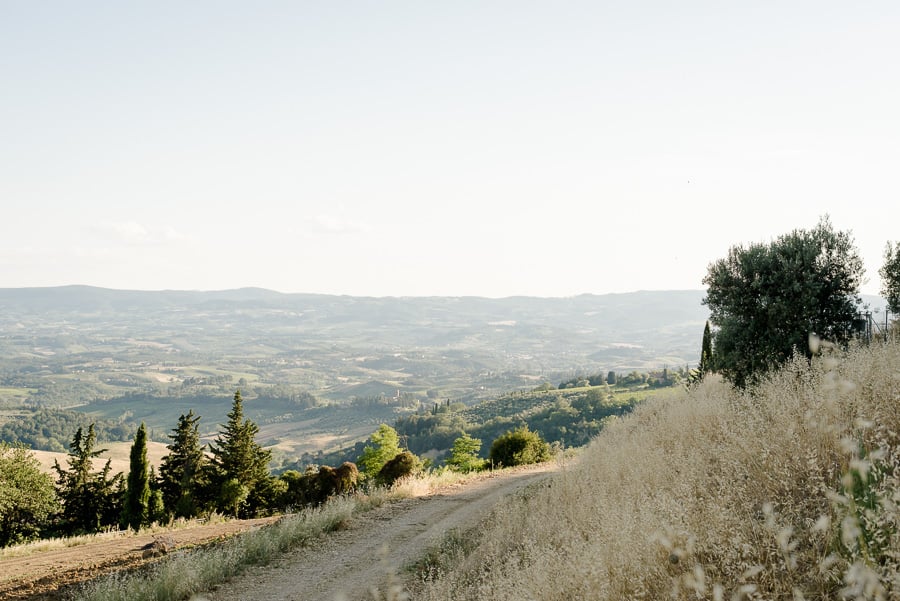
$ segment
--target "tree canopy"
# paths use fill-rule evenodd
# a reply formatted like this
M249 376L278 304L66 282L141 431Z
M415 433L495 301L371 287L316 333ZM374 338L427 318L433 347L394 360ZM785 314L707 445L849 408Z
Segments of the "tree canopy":
M888 304L888 308L892 313L896 314L900 313L900 243L894 244L889 242L886 246L884 257L884 265L880 268L879 273L882 278L882 286L881 293L886 299Z
M509 431L494 440L491 447L489 458L493 465L507 467L537 463L549 460L551 456L550 447L537 432L530 431L527 425L513 430Z
M370 437L371 444L365 447L357 462L367 476L375 477L387 462L391 460L401 452L399 441L399 436L396 430L387 424L382 424Z
M27 540L39 532L47 519L58 507L52 477L42 472L39 463L29 450L21 446L11 446L0 442L0 547Z
M171 435L172 442L166 448L170 451L162 460L159 471L160 483L164 506L169 513L176 517L192 518L200 514L205 504L204 493L208 487L206 467L208 461L201 447L198 423L200 419L191 409L187 414L182 414L179 418L178 424Z
M213 481L218 484L220 508L243 517L253 516L269 502L267 496L270 477L268 469L268 464L271 458L271 451L265 450L254 439L260 428L249 418L244 419L242 395L238 389L234 396L232 409L228 416L228 422L211 447L212 459Z
M57 483L59 496L63 504L63 530L69 533L94 533L103 527L116 524L120 515L120 499L123 480L122 474L111 475L111 464L108 459L103 469L98 472L93 472L93 461L103 453L106 449L95 449L96 434L92 423L85 434L81 426L77 430L70 445L68 463L69 469L64 471L56 460L53 467L58 476Z
M710 308L712 324L717 328L714 338L714 358L717 369L734 384L742 387L752 383L763 373L786 360L796 351L809 354L808 341L810 333L839 344L845 344L852 335L852 326L860 302L858 290L863 276L863 266L850 233L835 231L828 218L824 216L813 230L796 230L770 243L731 247L727 257L710 264L704 282L709 288L703 302Z
M465 433L454 441L450 456L446 462L449 467L455 471L464 472L468 472L480 470L484 467L485 461L478 456L482 445L481 439L474 438Z

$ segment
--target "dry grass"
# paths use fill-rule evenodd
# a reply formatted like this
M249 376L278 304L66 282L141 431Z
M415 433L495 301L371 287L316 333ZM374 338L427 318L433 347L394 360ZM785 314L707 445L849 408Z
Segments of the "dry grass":
M179 519L163 524L155 523L136 532L130 529L122 530L112 530L90 534L35 540L10 546L0 549L0 559L15 557L22 557L57 549L68 548L87 545L104 540L132 538L152 533L162 533L194 527L201 521L196 519L192 520ZM215 513L202 520L206 524L226 522L231 518Z
M110 460L111 469L113 474L121 472L127 474L129 470L129 462L130 450L134 442L111 442L101 443L100 447L107 450L93 461L93 469L98 470L102 469L107 460ZM32 455L37 459L42 471L52 475L55 479L57 475L52 466L56 460L64 470L68 467L67 461L69 457L68 453L36 450L31 450ZM163 457L169 452L165 443L150 441L147 443L148 453L148 462L158 470Z
M614 421L574 464L547 486L498 508L482 532L476 548L456 555L452 561L434 560L413 590L415 599L432 600L722 599L900 599L899 471L900 457L900 346L890 345L855 350L849 354L791 363L751 393L736 392L718 380L708 380L695 390L649 401L628 417Z
M445 470L402 480L389 488L377 487L365 493L332 498L321 507L304 509L260 530L236 536L222 544L170 556L146 570L127 574L114 574L90 583L75 595L76 601L172 601L189 598L253 567L266 564L285 552L342 527L355 515L398 499L429 495L448 487L489 475L462 475ZM400 584L392 582L382 598L397 601L405 598Z

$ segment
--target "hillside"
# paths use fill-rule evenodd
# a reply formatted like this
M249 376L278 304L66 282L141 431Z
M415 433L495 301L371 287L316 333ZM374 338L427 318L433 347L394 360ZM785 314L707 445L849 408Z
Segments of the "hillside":
M334 450L366 436L376 426L443 399L470 404L515 390L528 390L543 381L557 382L577 374L694 364L706 315L701 291L644 292L564 298L370 298L279 293L255 288L214 292L172 291L144 292L73 286L56 288L0 289L0 423L41 405L73 408L96 418L131 424L145 421L157 440L165 441L180 414L192 408L202 416L202 433L211 437L225 420L235 388L243 390L249 416L260 424L263 442L287 454Z
M897 483L900 449L898 413L900 346L893 342L815 360L811 365L802 357L771 376L756 390L742 393L711 377L693 392L678 391L643 404L630 415L607 427L581 456L579 462L546 485L499 507L478 528L448 536L415 574L406 578L415 598L423 600L618 599L894 599L900 594Z

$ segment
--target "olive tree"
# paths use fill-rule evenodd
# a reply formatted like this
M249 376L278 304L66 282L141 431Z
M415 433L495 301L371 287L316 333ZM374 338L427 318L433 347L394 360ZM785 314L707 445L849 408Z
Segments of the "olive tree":
M731 247L727 257L710 264L703 282L709 287L703 302L710 308L712 324L717 328L713 341L715 366L728 380L741 387L751 384L764 372L784 362L796 352L810 353L808 342L811 333L837 344L845 344L851 338L860 300L858 291L863 275L863 266L850 233L835 231L828 218L824 216L813 230L795 230L770 243Z

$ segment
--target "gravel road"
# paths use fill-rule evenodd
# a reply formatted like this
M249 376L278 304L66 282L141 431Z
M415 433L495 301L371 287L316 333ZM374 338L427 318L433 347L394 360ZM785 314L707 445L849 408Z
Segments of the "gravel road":
M517 470L497 472L477 481L445 490L427 497L408 499L384 506L356 517L346 528L323 537L311 545L287 554L275 563L242 576L197 599L213 601L243 601L260 600L283 601L358 601L374 599L371 589L374 584L383 595L389 581L397 572L423 556L428 549L439 543L447 531L472 527L503 497L547 477L557 467L547 464Z

